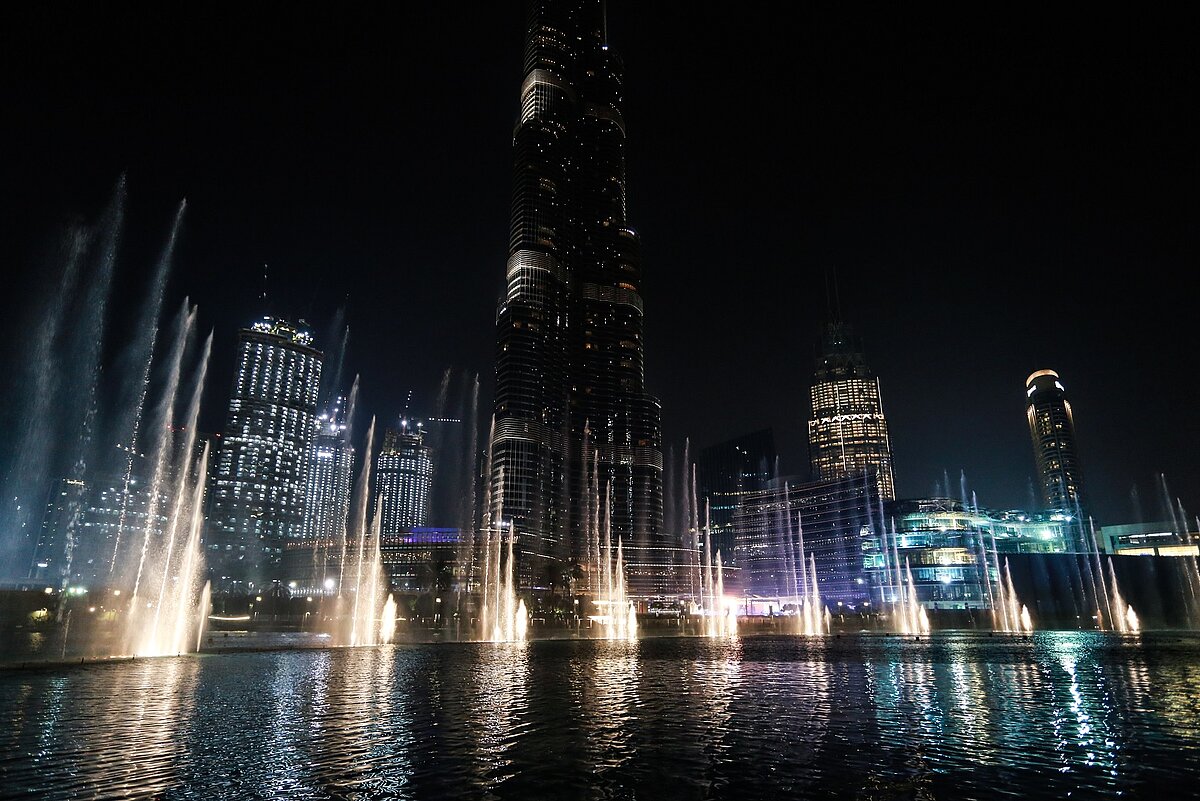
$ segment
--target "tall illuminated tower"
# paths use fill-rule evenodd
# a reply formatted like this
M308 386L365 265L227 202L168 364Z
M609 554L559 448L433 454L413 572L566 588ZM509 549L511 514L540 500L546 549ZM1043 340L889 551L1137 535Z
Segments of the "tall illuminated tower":
M1028 377L1026 383L1027 404L1026 408L1043 502L1047 509L1077 512L1085 507L1081 473L1076 445L1072 408L1058 374L1052 370L1039 370Z
M225 431L210 494L212 506L205 544L206 558L215 589L249 590L277 577L284 542L303 536L308 459L314 431L323 354L313 348L312 334L302 324L296 327L283 320L266 318L239 332L237 368L231 390Z
M344 534L350 506L354 449L350 441L345 398L337 397L314 422L314 435L309 451L306 481L305 508L301 533L303 539L331 540Z
M659 402L645 391L640 241L626 221L625 130L621 60L607 44L602 0L533 0L528 17L518 117L513 137L514 172L506 289L498 304L495 415L490 482L494 504L503 499L504 518L516 525L522 587L545 587L572 564L587 566L585 478L584 432L587 427L587 463L597 462L600 485L612 487L612 531L624 541L632 584L649 585L662 576L653 556L662 525L662 462Z
M867 366L861 343L848 324L837 322L826 325L811 391L812 414L808 426L811 471L815 482L840 479L872 472L876 475L880 497L892 501L895 497L894 474L888 427L883 411L879 382Z
M376 497L381 513L381 528L384 535L395 535L404 530L428 525L434 467L431 448L424 441L423 423L402 419L400 429L387 429L384 442L376 461Z

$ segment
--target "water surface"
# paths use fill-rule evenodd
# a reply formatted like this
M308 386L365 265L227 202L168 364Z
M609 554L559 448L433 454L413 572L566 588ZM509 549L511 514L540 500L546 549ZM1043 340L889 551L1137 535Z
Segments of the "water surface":
M1152 633L1136 639L1082 632L1045 632L1026 640L971 634L943 634L922 642L879 636L828 638L753 637L730 641L667 637L628 644L587 641L543 641L521 646L453 644L188 656L79 667L0 672L0 796L35 798L341 799L360 798L997 798L1200 797L1200 638Z

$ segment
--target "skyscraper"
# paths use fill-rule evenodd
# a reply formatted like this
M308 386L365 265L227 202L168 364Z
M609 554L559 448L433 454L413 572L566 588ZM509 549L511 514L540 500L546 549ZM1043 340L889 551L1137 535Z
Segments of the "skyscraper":
M237 367L230 396L226 425L211 495L212 509L205 546L209 569L215 589L249 589L275 577L285 541L302 537L308 457L313 436L323 354L312 347L312 335L306 328L268 317L239 332Z
M503 515L515 525L522 586L543 587L570 562L586 566L586 475L595 463L601 487L611 486L613 533L624 541L626 553L642 548L642 575L655 573L648 565L662 525L662 463L659 401L645 392L640 242L626 220L625 126L623 115L622 62L607 42L602 0L533 0L528 18L519 114L513 138L514 179L506 289L498 304L495 415L490 482L493 502L503 501Z
M309 451L306 481L305 507L301 536L305 539L331 540L344 535L350 503L354 449L350 442L345 398L337 397L325 412L318 416L314 423L314 436Z
M773 429L758 430L706 448L700 452L697 467L699 497L709 503L712 546L713 554L720 550L726 564L733 564L735 557L733 522L735 512L746 494L765 489L770 481L777 477L776 451Z
M1076 445L1072 409L1058 374L1052 370L1040 370L1030 375L1026 382L1027 414L1043 503L1047 509L1076 513L1085 507L1081 473Z
M871 470L877 475L879 494L885 500L895 499L893 466L888 427L883 411L879 383L868 367L860 340L847 323L836 322L826 325L811 391L812 414L808 426L811 472L814 481L827 481L859 475Z
M393 536L415 527L426 527L428 522L434 466L431 449L424 441L423 424L402 418L400 428L386 430L383 446L376 460L376 498L381 511L381 531L384 536Z

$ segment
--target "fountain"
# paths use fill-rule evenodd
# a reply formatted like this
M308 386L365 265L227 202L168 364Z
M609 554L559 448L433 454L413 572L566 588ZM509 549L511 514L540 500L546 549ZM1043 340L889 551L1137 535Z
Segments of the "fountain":
M1020 602L1014 588L1008 559L1004 560L1002 573L998 578L992 591L993 615L996 629L1006 633L1019 633L1029 630L1025 624L1028 619L1028 611Z
M894 614L896 633L904 635L927 635L930 631L930 625L927 613L923 606L919 603L909 560L905 558L905 579L901 596L897 602Z
M334 621L334 643L343 646L369 646L394 640L396 626L396 603L391 595L385 601L386 581L381 550L382 507L377 507L368 524L370 482L375 426L373 417L367 435L361 471L355 487L354 524L349 537L342 537L339 576ZM345 597L352 592L352 600ZM391 602L390 614L386 607Z
M102 633L99 626L70 626L71 597L93 592L118 601L115 633L91 644L93 653L147 656L181 653L198 648L208 614L210 597L201 545L204 485L210 456L206 447L197 459L196 426L212 340L211 334L197 353L195 371L185 375L195 349L196 309L184 300L168 342L159 337L161 312L186 203L178 207L165 244L153 266L145 296L135 314L130 342L113 342L108 319L116 285L117 253L124 227L125 177L120 177L110 205L97 225L75 225L64 235L59 268L46 271L53 283L30 343L29 375L17 377L25 396L16 402L15 449L5 467L5 507L0 509L0 570L25 579L32 554L33 575L61 592L58 613L64 622L61 653L67 653L67 640ZM32 543L30 517L44 508L28 499L43 496L52 480L73 487L47 537ZM87 505L107 491L114 511L113 525L89 523ZM145 499L145 514L134 517L131 498ZM177 406L191 387L190 399L180 418Z
M796 616L796 625L797 633L808 636L822 635L830 632L831 616L828 607L822 607L814 553L806 556L803 535L802 525L799 530L799 562L804 578L801 582L800 607ZM801 520L797 515L798 525Z
M1127 603L1120 592L1111 557L1108 557L1108 565L1111 588L1110 605L1113 611L1109 619L1109 629L1124 634L1137 634L1140 630L1140 621L1132 606Z
M484 521L485 551L480 637L487 642L524 642L527 636L528 616L524 600L517 598L516 589L514 542L518 536L514 526L508 526L508 537L504 537L505 527L503 515L504 475L502 467L498 479L498 490L493 517L490 498L485 499L485 517ZM489 454L488 476L491 466Z
M601 521L600 509L598 461L596 457L588 482L589 498L588 511L589 549L594 561L592 567L594 601L600 612L591 618L603 627L605 639L624 641L637 640L637 623L636 608L628 596L623 557L623 542L617 536L614 555L611 507L611 484L606 485L604 496L604 513ZM585 440L589 432L585 426ZM586 462L583 468L587 476Z
M700 580L701 590L700 603L697 610L703 617L705 635L709 637L737 637L737 605L725 597L724 584L724 567L720 550L713 553L710 545L711 529L710 507L706 499L705 511L704 548Z
M173 437L170 422L179 387L182 357L193 330L197 310L185 302L167 360L167 386L154 417L159 434L155 446L149 510L140 543L126 553L121 576L134 575L125 622L124 651L139 656L158 656L198 650L209 611L210 586L202 580L204 564L201 542L204 520L203 502L210 454L206 443L197 464L193 465L197 424L212 340L211 332L202 348L180 437ZM158 530L160 504L168 505L166 530ZM109 572L116 575L121 552L117 544Z
M395 637L397 616L397 606L393 595L389 593L383 607L380 626L380 634L379 641L383 644L389 644L393 642Z

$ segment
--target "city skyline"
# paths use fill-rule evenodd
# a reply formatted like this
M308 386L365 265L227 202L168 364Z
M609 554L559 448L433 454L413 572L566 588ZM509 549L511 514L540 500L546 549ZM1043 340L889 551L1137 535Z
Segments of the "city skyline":
M1096 513L1105 521L1131 518L1130 486L1153 499L1155 473L1162 472L1188 509L1197 506L1194 433L1169 429L1170 411L1192 395L1196 379L1187 359L1186 304L1166 290L1196 235L1178 222L1192 203L1164 168L1179 160L1154 131L1193 124L1192 110L1154 111L1147 126L1097 119L1099 97L1114 92L1134 110L1151 103L1131 97L1143 89L1111 64L1073 100L1055 92L1083 74L1069 63L1086 45L1052 40L1058 20L1026 38L1029 66L1007 60L999 32L976 38L997 69L1030 91L1023 102L998 93L984 57L954 50L964 76L934 80L920 71L934 59L872 21L862 33L886 53L912 55L913 71L884 82L899 98L914 99L911 123L868 149L856 125L849 145L830 149L830 136L867 111L895 123L894 100L866 88L884 56L853 69L812 40L821 30L844 34L854 19L816 11L796 44L781 49L770 37L757 49L745 22L721 26L699 12L683 26L696 43L743 49L752 65L778 67L800 78L786 108L772 108L758 89L738 104L760 109L755 136L774 143L803 121L808 155L790 154L784 167L805 205L756 170L730 171L726 157L704 146L714 134L654 107L683 108L702 89L721 99L736 81L711 63L654 52L648 44L667 29L667 12L623 8L611 23L629 72L630 178L637 186L630 209L645 243L649 288L664 317L647 319L648 390L663 397L666 443L677 449L686 435L697 448L769 425L777 430L786 473L802 466L808 371L825 305L820 275L838 266L844 314L860 328L885 391L900 497L925 496L946 470L956 483L959 469L989 506L1025 506L1034 469L1021 409L1022 377L1043 368L1069 376L1082 461ZM97 76L122 78L95 96L91 148L73 148L57 112L17 93L30 156L8 184L28 197L3 229L23 265L16 288L30 290L34 269L67 215L95 216L118 173L127 170L131 203L125 248L135 256L155 250L178 197L190 197L172 294L191 293L216 333L214 383L231 374L233 331L262 314L257 278L232 298L228 278L270 266L267 303L283 316L310 317L320 333L336 309L313 306L303 293L338 269L337 284L348 289L352 372L364 373L364 407L394 414L405 387L432 388L444 366L490 373L489 317L496 292L494 264L504 245L508 186L513 84L520 76L521 13L503 7L461 26L468 64L425 47L412 55L444 69L447 82L420 89L419 101L469 128L474 153L452 141L431 151L435 168L477 177L478 195L468 199L436 187L424 168L399 155L379 163L413 181L382 190L361 169L273 183L288 159L257 149L277 127L276 101L266 98L232 109L229 120L248 120L251 137L228 165L205 150L196 160L211 176L179 163L198 140L170 136L195 120L165 100L170 88L205 107L209 79L179 63L158 78L130 79L117 55L97 60ZM420 348L431 320L418 316L411 335L363 297L383 264L403 276L408 298L461 322L438 328L438 348ZM109 140L102 132L132 91L147 98L156 148ZM429 208L404 229L411 264L380 257L399 186L426 198ZM742 231L751 212L765 222L738 245L739 280L717 292L698 293L734 251L720 234L723 213ZM1126 400L1138 371L1178 375L1133 421ZM1029 134L1005 146L980 121L987 110L1014 108ZM456 209L479 235L454 240L452 257L436 236L438 211ZM1125 165L1101 191L1080 173L1102 154L1124 154ZM705 172L715 191L702 194L680 161L702 150L714 161ZM333 87L377 65L369 47L327 78ZM781 216L808 209L801 236L783 248L776 237ZM1065 150L1072 114L1093 125L1087 147ZM440 99L452 86L471 80L477 108ZM940 107L958 135L924 146ZM1117 293L1096 276L1122 263L1136 264ZM1163 55L1156 93L1181 89L1179 74ZM318 120L315 134L292 132L284 151L336 133ZM904 32L967 25L969 20L907 22ZM251 48L234 42L227 79L246 64ZM344 52L331 45L308 68L318 74ZM1041 300L1030 279L1040 274L1061 288ZM855 192L829 194L835 166ZM679 95L665 95L643 79L660 73ZM252 154L266 163L238 177L232 169ZM424 280L421 265L434 264L455 279ZM1051 88L1038 89L1030 73L1051 66ZM680 209L689 210L706 237L682 227ZM214 430L214 398L210 388L203 427ZM1100 34L1116 36L1115 20L1092 20ZM904 235L915 197L924 216ZM944 180L962 167L972 190ZM870 235L847 236L851 220L862 220ZM865 175L885 157L892 166L868 182ZM8 313L10 350L22 316ZM1036 131L1052 132L1044 152L1033 146ZM301 18L292 32L322 41ZM745 131L724 129L737 143L755 143ZM368 133L364 151L379 159L383 152ZM714 198L711 209L699 207L689 194ZM978 86L974 99L956 99L966 86ZM32 40L48 28L33 19ZM424 10L434 28L448 22ZM38 80L60 80L52 68Z
M668 0L504 0L486 4L27 6L6 14L0 69L9 147L0 178L6 286L0 299L0 649L0 795L195 798L783 798L1200 797L1200 708L1191 703L1200 673L1200 432L1187 413L1200 388L1186 275L1200 248L1193 135L1200 126L1200 68L1189 26L1137 9L744 4L735 8Z

